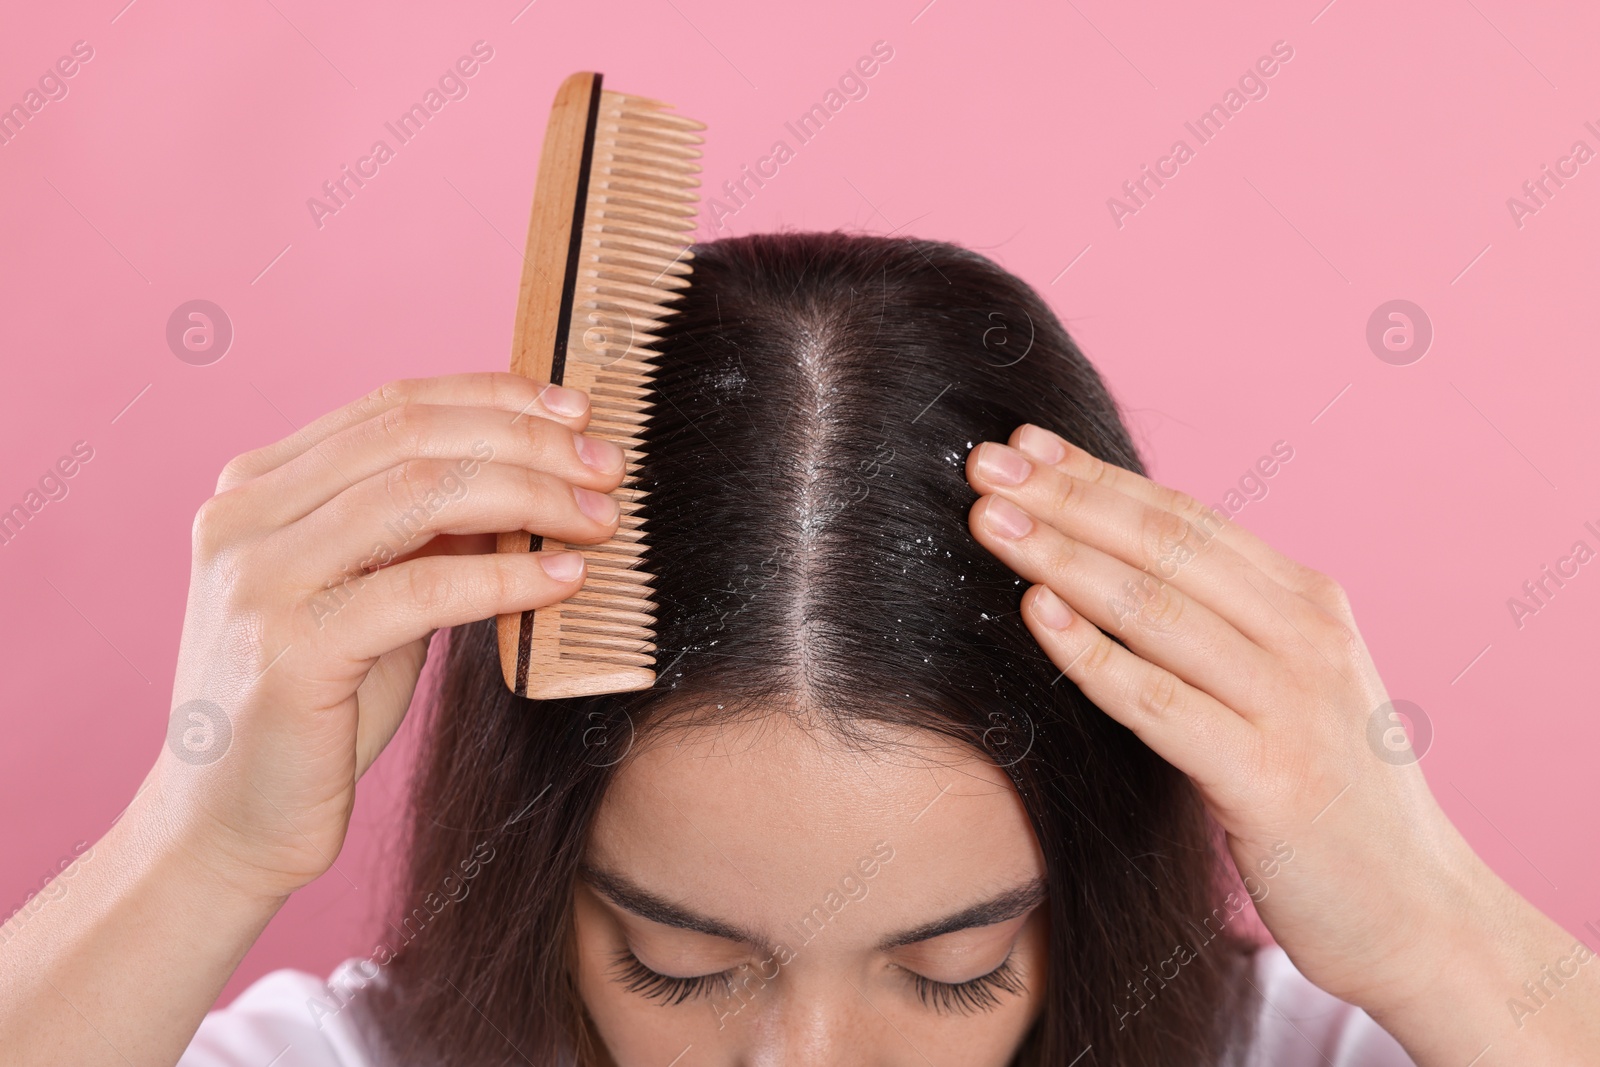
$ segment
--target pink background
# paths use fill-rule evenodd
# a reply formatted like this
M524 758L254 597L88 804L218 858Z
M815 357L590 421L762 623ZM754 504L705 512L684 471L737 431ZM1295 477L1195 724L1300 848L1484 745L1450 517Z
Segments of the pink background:
M1519 629L1506 602L1600 524L1595 419L1600 163L1589 163L1519 228L1506 201L1600 125L1599 10L1500 0L1380 5L1355 0L1156 5L826 0L786 6L714 0L580 4L572 0L326 5L303 0L102 0L91 4L14 4L0 38L0 105L16 101L79 39L95 54L0 153L0 329L7 381L0 399L0 507L10 507L78 440L95 454L0 554L6 732L0 751L0 903L7 914L79 840L97 838L130 797L163 740L187 579L190 523L228 458L276 439L390 378L505 366L539 140L555 85L572 70L602 69L610 87L666 99L713 127L704 170L709 193L785 139L796 153L720 232L839 227L947 238L985 251L1042 290L1109 379L1158 478L1214 503L1280 440L1294 450L1238 520L1346 586L1391 695L1422 706L1435 732L1423 764L1441 802L1481 853L1518 889L1572 930L1600 916L1600 861L1584 816L1600 808L1593 677L1600 563L1590 563ZM366 779L339 868L291 900L246 959L225 995L280 965L320 972L370 948L411 748L406 734ZM494 58L335 215L316 225L306 204L480 39ZM177 360L164 336L173 309L197 297L222 305L237 334L224 359L202 367ZM1420 304L1435 327L1431 349L1410 366L1381 362L1364 339L1373 309L1396 297ZM881 39L894 55L808 145L785 130ZM1208 145L1184 130L1281 39L1294 53ZM1196 154L1119 228L1106 202L1182 137Z

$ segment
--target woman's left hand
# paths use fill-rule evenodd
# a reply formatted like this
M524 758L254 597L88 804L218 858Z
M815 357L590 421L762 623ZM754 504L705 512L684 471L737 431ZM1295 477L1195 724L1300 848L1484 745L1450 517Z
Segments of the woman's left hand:
M1233 859L1248 886L1264 885L1257 911L1305 977L1337 997L1362 1007L1399 1038L1418 1063L1481 1067L1539 1056L1541 1063L1571 1062L1600 1035L1600 965L1584 968L1538 1010L1538 1026L1507 1011L1507 997L1523 996L1522 983L1573 954L1574 940L1504 883L1474 854L1433 799L1339 585L1322 573L1295 562L1192 497L1100 460L1049 431L1025 424L1004 445L984 441L968 455L967 478L980 497L969 515L973 536L1033 586L1023 595L1022 616L1047 655L1088 698L1193 780L1226 834Z

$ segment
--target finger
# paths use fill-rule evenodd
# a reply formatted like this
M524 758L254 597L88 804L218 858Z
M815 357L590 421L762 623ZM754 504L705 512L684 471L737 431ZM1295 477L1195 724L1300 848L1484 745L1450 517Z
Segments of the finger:
M226 466L218 482L216 493L225 492L280 466L311 449L339 431L365 421L389 409L411 403L452 404L484 407L524 418L535 416L561 423L574 431L586 428L590 416L588 396L580 390L567 389L508 372L475 372L454 375L390 381L355 401L326 414L282 440L236 457Z
M1171 584L1156 580L1092 545L1073 540L1048 523L1038 522L1001 496L986 494L973 505L969 522L975 538L1024 579L1044 584L1101 630L1114 633L1147 662L1168 671L1246 717L1252 716L1263 690L1279 669L1278 661L1205 606Z
M429 636L424 636L379 656L357 689L356 777L360 778L392 739L409 708L429 646Z
M968 479L980 493L997 493L1081 543L1091 545L1144 573L1124 576L1141 587L1172 583L1261 648L1279 652L1304 646L1330 621L1321 608L1273 580L1217 536L1208 536L1181 515L1112 488L1033 461L1018 450L993 442L982 442L968 457Z
M630 454L614 442L576 432L559 423L537 416L513 416L501 410L461 405L445 405L417 402L394 406L362 422L336 432L311 449L238 488L237 492L252 500L256 521L270 529L296 522L358 482L409 460L431 458L466 460L470 465L491 460L542 470L597 491L608 492L620 485Z
M1303 596L1314 590L1321 574L1284 555L1217 509L1202 504L1190 495L1161 484L1129 470L1104 461L1053 432L1033 424L1024 424L1013 431L1008 443L1031 458L1092 484L1101 485L1181 516L1202 533L1212 534L1280 585Z
M1258 740L1255 728L1212 697L1112 641L1086 618L1070 610L1047 586L1033 585L1023 595L1021 616L1050 660L1100 709L1136 734L1146 745L1213 795L1226 795L1239 768L1249 766Z
M561 541L588 544L607 540L618 530L620 509L614 497L565 482L553 474L500 463L480 464L470 476L462 477L457 461L426 459L411 460L361 481L312 514L267 539L262 548L283 561L293 577L315 587L350 574L384 566L419 549L441 534L464 535L524 530Z
M433 556L415 559L376 571L348 590L338 609L318 617L319 633L336 654L353 663L365 663L428 635L430 631L549 606L575 594L582 586L586 569L580 552L570 551L527 553L497 553L474 556ZM561 560L575 561L576 573L564 569L553 575L545 566L559 567Z

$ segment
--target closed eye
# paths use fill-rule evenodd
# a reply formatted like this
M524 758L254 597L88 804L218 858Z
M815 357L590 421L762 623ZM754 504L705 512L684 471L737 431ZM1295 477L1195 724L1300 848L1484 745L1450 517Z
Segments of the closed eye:
M732 995L732 969L701 976L677 977L664 975L644 965L631 950L625 948L615 955L612 970L615 979L629 991L671 1006L717 991Z
M939 982L907 970L916 994L925 1006L941 1014L970 1014L980 1011L990 1011L1000 1007L1001 1000L997 993L1020 994L1026 990L1021 977L1011 965L1010 954L992 971L961 983Z
M1001 1003L999 993L1018 995L1026 990L1009 956L987 974L958 983L937 981L903 968L917 997L924 1006L940 1014L969 1014L997 1009ZM703 975L682 977L664 975L644 965L631 950L625 948L615 954L612 970L614 978L629 991L670 1006L717 993L730 997L733 993L733 978L738 968Z

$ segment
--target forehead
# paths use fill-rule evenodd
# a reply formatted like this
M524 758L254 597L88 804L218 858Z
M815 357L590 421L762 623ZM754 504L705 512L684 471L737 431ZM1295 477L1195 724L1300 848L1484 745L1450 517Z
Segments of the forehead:
M774 929L805 914L830 892L859 892L864 870L872 870L873 907L857 907L852 918L861 937L876 936L908 916L935 915L1044 874L1043 859L1021 801L1006 774L977 751L930 732L870 723L871 742L865 745L798 723L788 714L773 714L756 721L664 731L649 737L620 768L595 820L589 847L588 862L619 872L660 895L756 928ZM888 854L890 861L861 865Z

